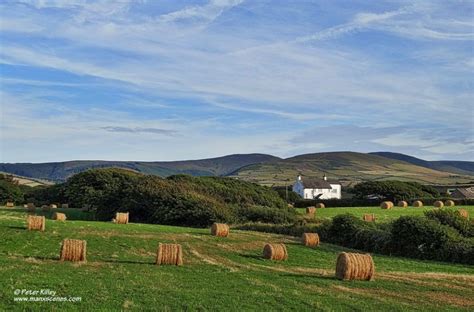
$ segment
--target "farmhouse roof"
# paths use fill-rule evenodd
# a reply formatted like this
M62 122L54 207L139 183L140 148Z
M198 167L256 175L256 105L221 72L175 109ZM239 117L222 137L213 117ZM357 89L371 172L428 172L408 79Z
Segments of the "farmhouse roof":
M474 198L474 187L471 187L467 188L458 188L454 191L451 194L452 197L457 198Z
M313 189L332 189L332 188L329 182L322 179L312 178L302 178L301 181L302 183L304 188Z

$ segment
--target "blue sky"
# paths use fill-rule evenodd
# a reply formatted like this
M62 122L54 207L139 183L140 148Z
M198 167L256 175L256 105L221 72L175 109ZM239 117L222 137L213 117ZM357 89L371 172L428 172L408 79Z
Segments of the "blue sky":
M474 3L470 1L308 1L206 0L200 1L120 0L106 1L68 0L5 0L0 3L1 145L0 162L42 162L84 159L125 160L175 160L204 158L236 153L267 153L283 157L312 152L349 150L362 152L379 151L401 152L427 159L474 160L473 74L474 70Z

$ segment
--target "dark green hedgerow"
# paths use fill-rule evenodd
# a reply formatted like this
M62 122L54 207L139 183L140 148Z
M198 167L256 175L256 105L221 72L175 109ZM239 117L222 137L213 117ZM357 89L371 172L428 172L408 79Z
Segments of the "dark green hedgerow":
M261 224L250 224L242 225L239 229L253 230L298 236L305 232L318 232L322 241L370 252L385 254L391 254L413 258L461 263L474 264L474 238L463 235L454 227L423 216L403 216L392 222L387 224L367 223L350 214L344 214L334 217L332 221L325 221L319 224L308 224L304 225L298 224L277 225Z

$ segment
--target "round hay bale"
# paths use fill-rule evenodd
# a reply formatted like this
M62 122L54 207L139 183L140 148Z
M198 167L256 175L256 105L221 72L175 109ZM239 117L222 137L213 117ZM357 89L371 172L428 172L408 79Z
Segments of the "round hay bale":
M319 246L320 242L320 238L318 234L316 233L303 233L302 238L302 242L305 246L310 247L314 247Z
M49 208L53 209L57 209L57 205L55 204L51 204L50 203Z
M324 203L318 203L317 205L316 203L316 208L325 208L325 207Z
M180 244L165 244L159 243L157 253L156 261L156 265L175 265L179 266L183 264L182 248Z
M211 235L216 236L223 237L227 237L229 234L229 225L221 223L214 223L211 227Z
M60 255L60 261L84 262L86 261L86 249L87 243L85 240L69 239L64 239L62 243Z
M446 205L444 206L451 207L455 206L455 202L452 200L446 200L444 204Z
M412 205L414 207L423 207L423 202L418 200L416 201L414 201Z
M394 205L391 201L386 201L382 202L380 206L381 206L382 209L392 209Z
M442 208L444 207L444 203L441 201L435 201L433 204L434 207L438 208Z
M408 207L408 203L405 201L399 201L397 205L399 207L405 208Z
M129 220L129 213L121 213L117 212L116 215L115 219L113 219L114 223L121 224L128 224Z
M8 208L13 208L15 206L13 202L7 201L5 206Z
M369 281L374 279L375 272L375 268L373 260L371 255L367 254L349 253L343 252L338 255L336 267L336 278L340 280L367 280Z
M312 206L311 207L307 207L306 210L306 214L314 215L316 211L316 207Z
M56 212L53 215L53 220L62 221L66 221L67 218L65 214L64 213L60 213Z
M266 244L264 247L263 252L263 256L265 259L276 260L287 260L288 258L288 253L285 244L281 243L279 244Z
M370 222L375 222L376 219L375 214L364 214L363 217L363 221Z
M51 211L51 207L47 205L42 205L41 210L44 212L49 212Z
M61 207L61 208L66 209L70 208L69 207L69 204L65 203L66 204L62 204Z
M24 203L23 208L28 208L27 204L25 204Z
M291 203L287 204L287 207L290 208L294 208L293 204L289 204Z
M27 229L30 230L44 231L45 229L45 217L43 216L35 216L29 215L27 218Z
M469 212L465 209L459 209L458 211L461 216L467 219L469 219Z

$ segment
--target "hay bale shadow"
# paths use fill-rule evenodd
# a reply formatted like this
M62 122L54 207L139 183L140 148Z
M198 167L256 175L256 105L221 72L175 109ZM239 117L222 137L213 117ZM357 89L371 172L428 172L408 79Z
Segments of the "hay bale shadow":
M27 230L26 227L22 226L8 226L6 227L10 229L23 230Z
M32 259L40 261L59 261L60 258L56 256L52 257L42 256L35 256L23 255L22 257L25 259Z
M153 261L143 261L125 260L118 260L108 259L106 260L102 260L102 262L107 263L125 264L138 264L149 265L153 265L156 263Z
M326 280L333 280L338 281L338 279L334 276L328 276L320 274L314 273L294 274L296 273L282 273L281 276L291 277L293 279L303 279L307 280L309 278L321 279Z
M245 254L241 253L238 255L244 258L250 259L254 259L258 260L263 261L264 259L262 255L249 254Z

